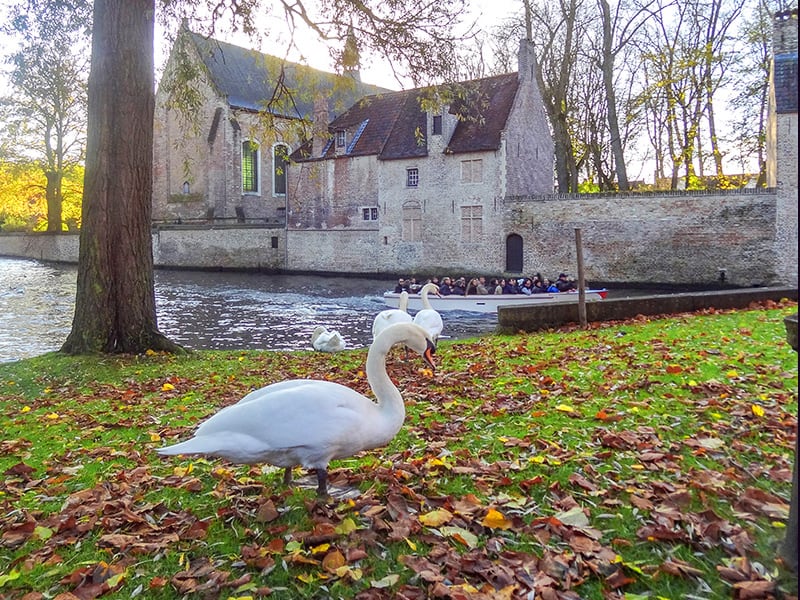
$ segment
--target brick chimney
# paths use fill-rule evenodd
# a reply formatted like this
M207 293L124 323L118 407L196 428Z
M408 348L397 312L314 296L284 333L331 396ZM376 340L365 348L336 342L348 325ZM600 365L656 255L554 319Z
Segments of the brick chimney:
M535 70L536 61L535 60L534 46L532 42L525 39L521 39L518 54L518 75L520 83L536 81Z
M315 98L314 103L314 107L312 129L312 157L317 158L321 156L322 152L331 138L328 129L329 116L328 107L328 102L324 95L318 94Z

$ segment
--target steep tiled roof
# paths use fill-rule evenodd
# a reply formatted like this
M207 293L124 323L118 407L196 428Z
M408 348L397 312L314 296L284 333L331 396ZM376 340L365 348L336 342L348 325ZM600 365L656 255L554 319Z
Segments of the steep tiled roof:
M468 82L466 100L457 105L451 105L450 113L466 115L465 119L461 120L450 141L448 149L454 153L499 149L502 129L504 129L518 89L518 77L515 73Z
M192 33L187 30L205 65L212 80L221 94L225 96L231 106L256 111L267 110L270 99L269 111L279 116L309 118L313 116L314 96L321 91L329 100L330 118L333 118L366 94L381 93L384 88L359 82L350 77L337 75L317 70L307 66L284 61L279 58Z
M347 152L347 156L378 155L380 159L386 160L424 156L428 153L425 141L427 136L426 115L421 108L420 99L431 94L431 89L419 89L397 92L392 92L365 97L329 125L330 131L345 130L351 132L362 129L358 139ZM459 115L460 119L450 140L447 152L462 153L497 149L500 145L501 133L506 127L507 120L518 88L518 77L516 73L502 75L458 84L460 99L451 103L450 112ZM325 157L334 156L334 149L328 146Z

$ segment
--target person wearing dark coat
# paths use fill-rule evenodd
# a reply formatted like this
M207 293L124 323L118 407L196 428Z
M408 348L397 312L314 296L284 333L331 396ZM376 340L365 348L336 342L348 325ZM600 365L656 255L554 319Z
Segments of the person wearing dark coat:
M569 291L577 288L574 282L568 279L566 273L560 273L558 279L555 283L555 285L559 292Z

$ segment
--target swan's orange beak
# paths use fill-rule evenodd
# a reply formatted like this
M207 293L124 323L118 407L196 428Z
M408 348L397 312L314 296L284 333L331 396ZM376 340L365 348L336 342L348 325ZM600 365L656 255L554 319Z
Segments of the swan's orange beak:
M433 354L436 352L436 347L431 340L427 340L427 346L422 356L432 371L435 371L435 366L433 358Z

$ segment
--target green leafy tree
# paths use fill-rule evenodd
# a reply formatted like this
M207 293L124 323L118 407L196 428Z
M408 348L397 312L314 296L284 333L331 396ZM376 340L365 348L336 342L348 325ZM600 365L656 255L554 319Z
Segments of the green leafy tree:
M4 58L9 66L10 94L0 101L0 118L4 124L7 148L13 148L18 159L29 160L34 159L46 178L47 231L62 231L63 178L66 171L73 168L82 161L85 141L87 68L88 64L86 53L89 39L90 5L86 0L59 1L55 0L34 1L29 0L10 6L7 22L0 29L19 45Z
M0 231L41 231L47 228L47 211L46 182L39 165L34 161L2 161L0 165ZM62 218L69 229L76 229L80 223L81 202L84 170L82 165L73 165L66 168L62 180Z

